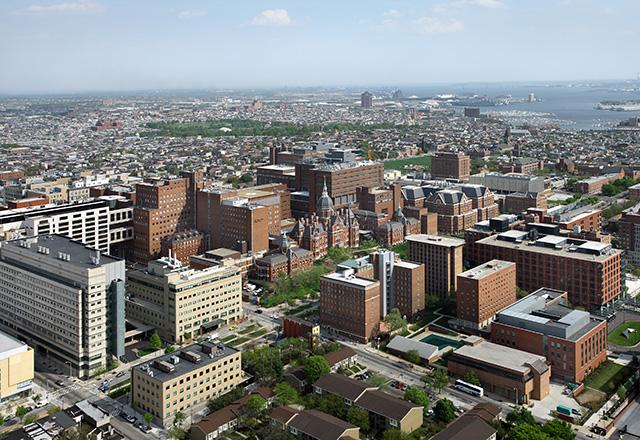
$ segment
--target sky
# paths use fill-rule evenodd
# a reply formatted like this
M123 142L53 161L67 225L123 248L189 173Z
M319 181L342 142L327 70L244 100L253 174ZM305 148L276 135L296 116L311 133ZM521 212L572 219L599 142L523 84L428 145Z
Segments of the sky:
M640 65L637 57L640 35L637 20L640 15L640 0L438 0L434 1L322 0L269 1L257 0L181 0L1 0L0 5L0 94L189 89L237 89L294 87L427 85L472 82L568 81L636 78Z

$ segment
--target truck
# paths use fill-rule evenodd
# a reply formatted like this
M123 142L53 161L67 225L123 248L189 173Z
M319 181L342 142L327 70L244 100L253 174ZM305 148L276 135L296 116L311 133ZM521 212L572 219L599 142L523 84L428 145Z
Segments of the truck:
M558 405L556 410L559 414L563 414L569 416L573 415L572 414L572 409L568 407L562 405Z

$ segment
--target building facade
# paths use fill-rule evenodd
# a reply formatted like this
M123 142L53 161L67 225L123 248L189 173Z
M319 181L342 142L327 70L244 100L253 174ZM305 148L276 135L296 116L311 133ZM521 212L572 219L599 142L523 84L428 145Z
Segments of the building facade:
M3 243L0 260L0 329L15 337L25 340L63 371L70 371L70 375L87 379L95 368L108 367L110 361L124 355L124 310L125 262L102 254L68 238L55 235L42 235Z
M0 382L0 401L19 394L24 395L28 395L31 393L34 376L34 350L23 342L16 339L5 333L0 332L0 376L2 379Z
M444 152L440 152L432 156L431 161L431 174L434 179L445 179L468 180L470 176L470 158L462 153Z
M184 266L175 258L163 258L148 263L147 270L131 271L126 275L129 288L126 304L127 316L154 327L161 338L172 343L179 343L206 332L242 318L242 281L240 268L233 266L210 267L202 270L194 269Z
M636 266L640 266L640 203L623 211L622 215L619 221L620 231L619 233L621 248L625 250L629 264Z
M493 320L497 312L512 304L516 301L516 264L511 262L496 260L492 260L482 265L462 273L458 275L457 286L457 315L458 321L457 325L469 331L476 332L488 326Z
M457 275L463 271L463 247L465 242L459 239L421 234L406 236L407 244L407 260L414 263L423 264L425 268L425 295L435 295L441 298L448 296L452 290L457 290Z
M178 411L186 414L199 412L205 408L208 400L224 394L235 388L243 379L240 351L220 343L204 342L186 346L172 353L159 357L152 361L137 365L131 369L131 403L142 413L151 413L154 417L154 422L166 427L171 425Z

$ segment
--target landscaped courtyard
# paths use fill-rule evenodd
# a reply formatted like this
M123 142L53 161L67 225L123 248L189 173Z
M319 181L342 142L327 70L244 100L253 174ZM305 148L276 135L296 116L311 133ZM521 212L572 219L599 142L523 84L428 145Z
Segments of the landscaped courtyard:
M640 322L636 321L630 321L621 325L609 334L608 339L609 343L622 346L634 346L640 342ZM625 331L627 331L627 335L625 337Z

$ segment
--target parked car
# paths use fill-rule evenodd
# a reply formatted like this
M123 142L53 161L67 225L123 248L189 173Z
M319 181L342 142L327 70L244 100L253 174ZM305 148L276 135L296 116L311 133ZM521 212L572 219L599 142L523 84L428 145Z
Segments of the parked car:
M579 416L582 416L583 415L581 411L582 410L577 409L573 408L575 409L571 409L573 410L571 411Z
M124 371L119 372L116 376L118 378L123 376L127 373Z
M66 383L62 380L58 380L54 382L56 383L55 384L59 386L64 386L65 384Z
M136 422L136 418L133 416L129 414L123 413L123 416L126 421L130 423L134 423Z
M149 433L153 430L152 429L149 425L144 425L140 426L139 427L143 433Z
M366 378L365 377L364 374L358 374L354 377L358 380L362 380Z
M262 314L263 312L263 310L261 309L256 309L255 312L257 314Z
M390 384L390 387L395 388L396 388L399 383L399 382L394 380L394 382L393 380Z
M398 389L402 389L405 385L405 384L400 382L396 387Z
M404 384L401 388L401 391L407 391L409 387L409 386L405 384L405 386Z
M230 327L229 330L232 331L233 331L239 328L239 326L238 325L234 325Z

